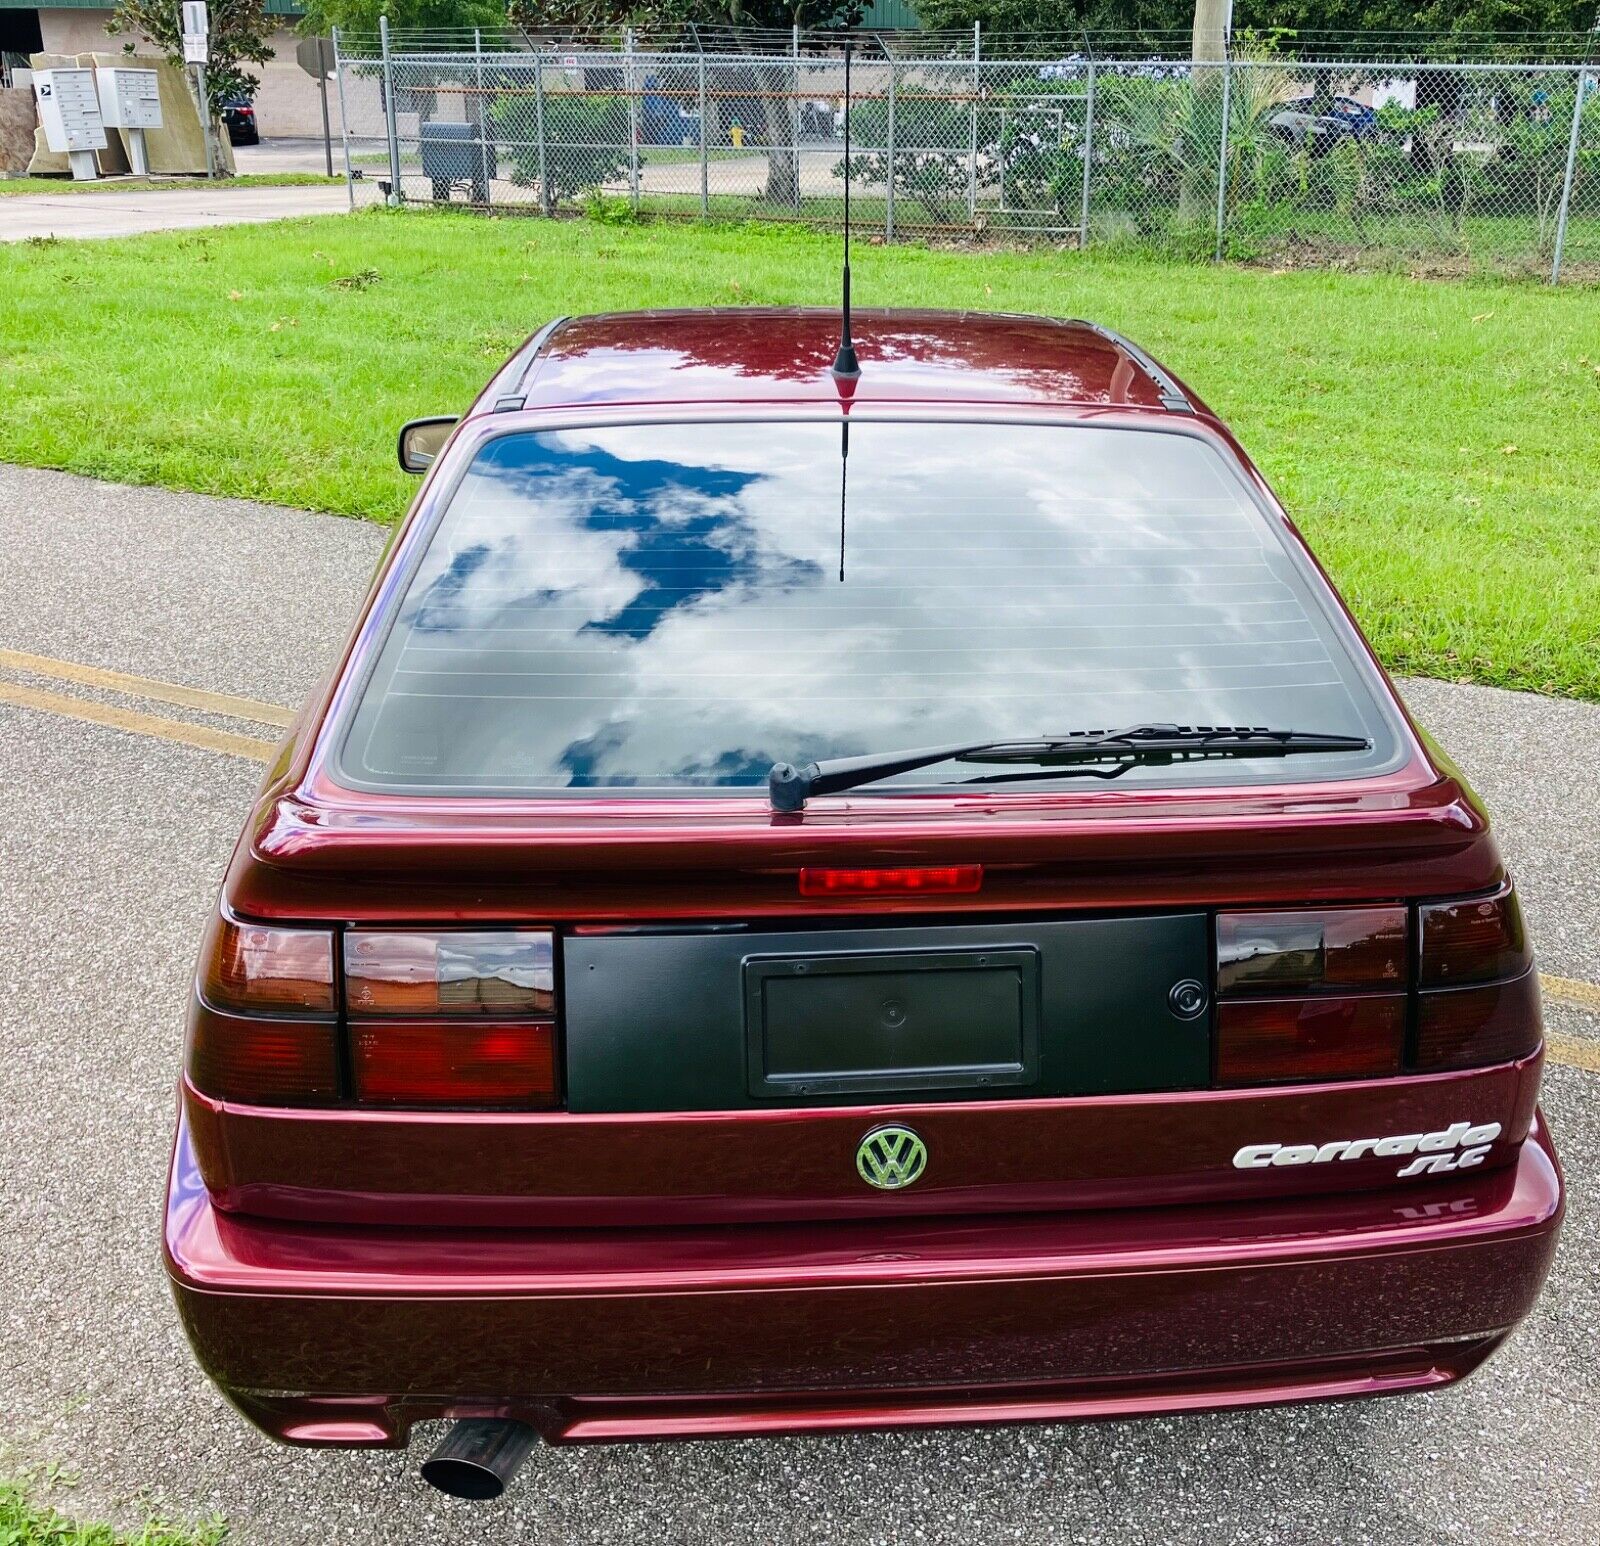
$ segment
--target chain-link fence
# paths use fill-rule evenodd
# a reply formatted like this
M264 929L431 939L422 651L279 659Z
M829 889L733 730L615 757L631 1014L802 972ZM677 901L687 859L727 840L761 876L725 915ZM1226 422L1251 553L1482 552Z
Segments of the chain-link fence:
M1155 58L980 59L975 50L940 58L857 51L847 105L840 48L736 46L719 52L474 41L471 47L400 50L384 35L338 41L348 166L399 202L458 202L558 216L615 200L648 214L838 223L848 175L856 220L884 235L998 234L1187 256L1289 264L1600 278L1600 63L1312 62L1240 51L1214 64Z

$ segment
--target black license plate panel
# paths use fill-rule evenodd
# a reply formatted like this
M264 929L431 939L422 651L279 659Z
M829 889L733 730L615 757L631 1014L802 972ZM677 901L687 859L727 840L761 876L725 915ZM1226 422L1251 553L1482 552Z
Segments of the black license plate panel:
M750 957L743 961L748 1089L753 1098L772 1098L931 1090L980 1090L1034 1084L1039 1076L1040 954L1032 945L967 950L854 952Z

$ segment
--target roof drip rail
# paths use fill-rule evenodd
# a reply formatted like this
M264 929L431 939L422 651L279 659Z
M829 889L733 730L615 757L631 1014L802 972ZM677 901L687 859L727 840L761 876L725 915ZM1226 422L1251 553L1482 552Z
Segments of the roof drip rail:
M514 375L515 387L523 393L522 397L504 396L496 402L495 411L512 411L523 406L529 381L549 341L572 317L564 315L550 320L530 338L504 371L509 383Z
M1194 415L1196 410L1176 381L1155 361L1136 344L1114 330L1086 319L1074 319L1074 325L1084 327L1110 342L1125 353L1155 383L1162 407L1171 412Z

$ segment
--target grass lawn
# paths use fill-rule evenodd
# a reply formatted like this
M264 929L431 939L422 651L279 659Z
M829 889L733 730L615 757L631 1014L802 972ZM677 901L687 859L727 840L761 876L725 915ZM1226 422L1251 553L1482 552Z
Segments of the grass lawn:
M1600 699L1600 295L1587 287L1421 282L1397 276L1159 264L1051 251L974 253L859 245L855 256L857 304L950 306L1092 316L1137 338L1190 381L1229 420L1303 526L1386 661L1396 670ZM552 314L609 308L835 300L838 240L803 228L525 221L377 208L357 215L110 241L0 245L0 458L393 521L415 488L393 465L394 430L406 417L460 409L523 336Z
M0 178L0 196L146 191L194 190L207 187L206 179L198 176L182 177L155 176L148 178L120 177L81 181L65 177L40 177ZM344 182L343 175L332 178L319 174L303 172L242 174L219 180L218 186L255 188L335 185Z
M215 1546L227 1533L219 1521L192 1531L176 1528L155 1517L131 1531L120 1531L104 1525L75 1523L48 1507L34 1505L23 1487L0 1481L0 1546Z

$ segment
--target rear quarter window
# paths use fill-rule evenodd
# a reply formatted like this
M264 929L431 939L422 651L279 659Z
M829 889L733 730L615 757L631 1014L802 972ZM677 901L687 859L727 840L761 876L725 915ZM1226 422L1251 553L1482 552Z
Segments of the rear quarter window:
M343 782L370 790L542 794L628 788L684 793L760 791L771 764L956 742L1158 723L1292 727L1371 738L1371 753L1132 770L1124 781L1199 783L1323 779L1371 772L1395 759L1399 742L1345 625L1328 608L1321 585L1218 450L1193 434L1089 426L865 420L852 423L846 464L839 424L815 421L636 424L509 433L486 443L452 492L383 632L375 663L339 733L337 769ZM984 770L949 764L862 791L941 787Z

